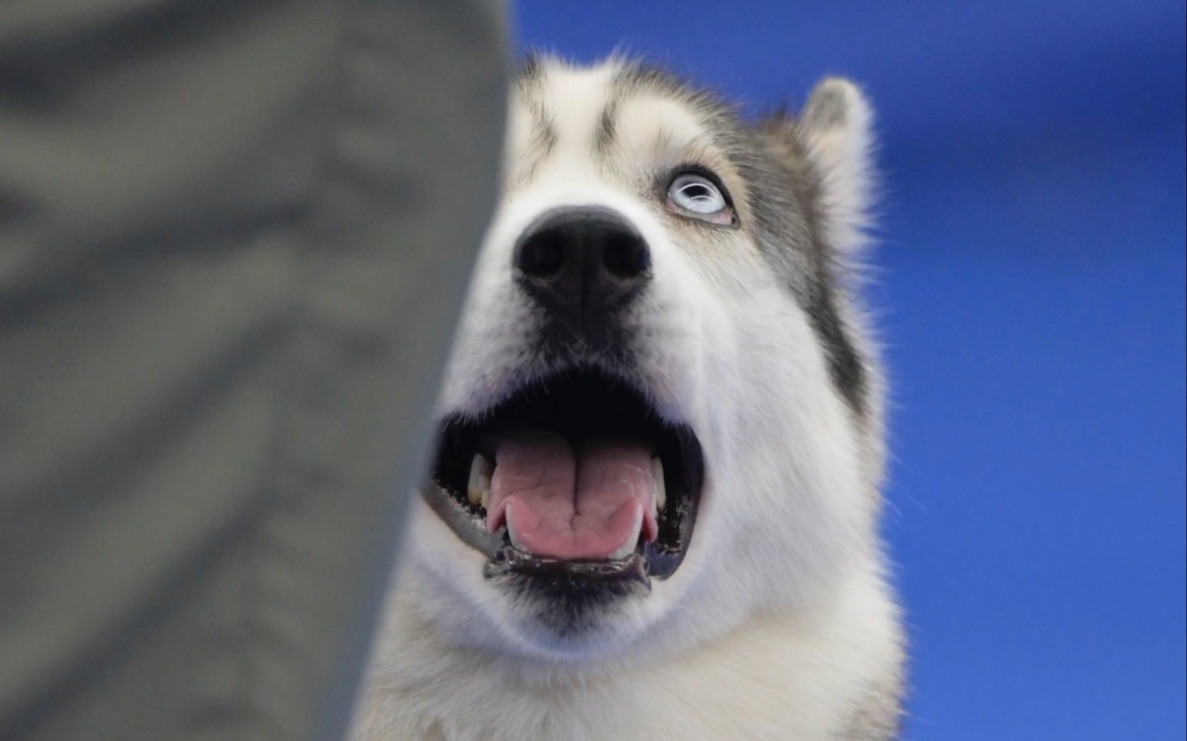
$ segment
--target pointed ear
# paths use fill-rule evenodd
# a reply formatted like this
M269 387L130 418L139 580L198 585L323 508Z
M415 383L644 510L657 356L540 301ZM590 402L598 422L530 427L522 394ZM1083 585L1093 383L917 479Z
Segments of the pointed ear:
M825 78L815 87L797 121L798 135L821 181L821 206L827 238L832 246L843 254L853 253L864 245L872 198L873 180L871 157L873 112L863 94L855 84L842 78Z

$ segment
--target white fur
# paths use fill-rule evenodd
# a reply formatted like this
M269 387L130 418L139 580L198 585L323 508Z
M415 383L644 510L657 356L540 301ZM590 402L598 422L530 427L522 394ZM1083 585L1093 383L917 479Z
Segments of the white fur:
M635 226L651 248L654 282L629 321L650 339L637 361L639 378L660 414L693 427L705 452L707 477L694 539L681 567L580 642L559 645L535 627L519 606L482 577L483 556L467 546L418 498L399 581L377 650L355 739L389 739L818 739L842 737L871 689L896 681L901 652L896 609L885 584L876 523L879 498L869 477L871 444L829 381L826 357L805 314L741 230L706 237L706 230L681 228L641 188L644 169L676 165L690 156L725 166L725 157L711 148L701 113L680 101L644 92L621 103L620 140L609 168L599 164L588 145L610 89L614 64L581 72L552 63L536 92L553 113L557 142L552 156L527 168L521 161L531 146L532 113L521 100L512 104L506 196L485 242L440 404L448 412L478 414L545 369L525 344L523 327L535 320L532 305L513 285L511 252L517 236L539 215L557 206L594 205L615 209ZM829 81L852 106L849 125L807 129L807 138L824 178L824 203L832 236L848 245L855 241L866 202L867 108L854 88ZM731 170L719 173L736 196L743 221L748 184Z

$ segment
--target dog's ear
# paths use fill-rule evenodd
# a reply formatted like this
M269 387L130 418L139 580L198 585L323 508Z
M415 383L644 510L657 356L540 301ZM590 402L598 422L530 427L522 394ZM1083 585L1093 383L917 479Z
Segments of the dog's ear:
M759 123L759 131L768 136L774 154L785 162L797 175L811 180L816 197L812 200L819 213L825 237L830 245L842 255L854 253L864 245L866 229L870 226L869 212L872 200L873 178L871 157L872 139L872 110L860 90L850 81L839 78L826 78L817 85L798 116L788 115L785 110Z
M858 249L865 243L864 235L869 223L873 184L873 177L871 157L873 112L865 97L856 85L842 78L826 78L814 88L796 123L799 138L819 178L822 214L830 244L846 253Z

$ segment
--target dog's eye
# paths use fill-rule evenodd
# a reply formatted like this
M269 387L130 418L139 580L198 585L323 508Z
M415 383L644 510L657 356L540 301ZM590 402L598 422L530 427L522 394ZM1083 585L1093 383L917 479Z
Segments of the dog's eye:
M669 206L677 210L683 215L718 225L731 225L734 221L733 210L719 186L705 176L695 173L686 172L676 176L669 185L668 194Z

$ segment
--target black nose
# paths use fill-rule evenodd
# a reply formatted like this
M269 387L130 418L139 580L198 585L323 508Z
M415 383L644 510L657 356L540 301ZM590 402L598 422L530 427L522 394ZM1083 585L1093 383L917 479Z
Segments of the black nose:
M526 231L516 249L514 259L518 280L523 288L548 310L584 326L600 321L630 301L650 281L650 252L642 236L620 215L605 209L582 208L558 211L544 217Z

